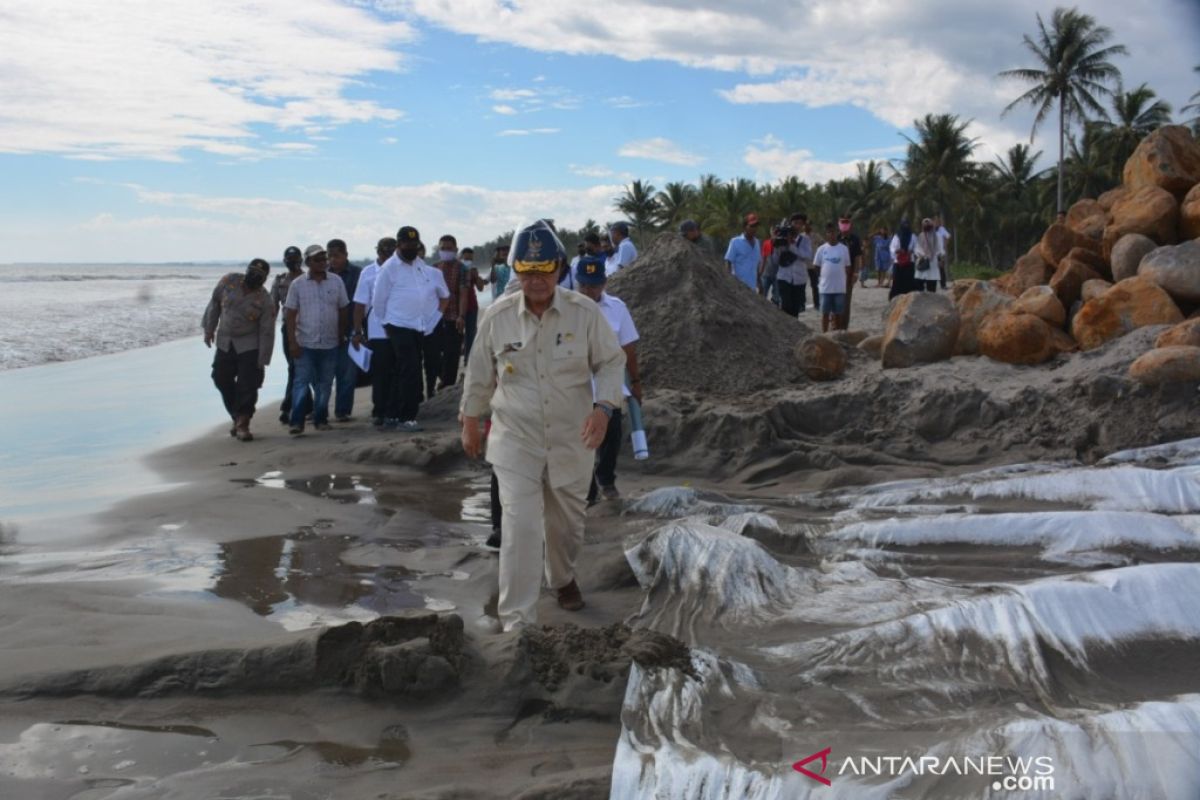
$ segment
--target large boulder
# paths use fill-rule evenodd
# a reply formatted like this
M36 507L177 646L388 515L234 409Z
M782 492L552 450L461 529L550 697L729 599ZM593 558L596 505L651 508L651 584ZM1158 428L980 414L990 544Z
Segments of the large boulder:
M1112 249L1121 237L1129 233L1141 233L1152 239L1159 245L1174 244L1177 240L1178 231L1179 203L1172 193L1157 186L1143 186L1116 203L1112 211L1112 220L1104 231L1102 252L1111 260Z
M978 331L983 321L993 314L1005 309L1014 302L1012 296L988 282L978 281L963 295L957 306L960 318L960 324L955 354L973 355L979 353Z
M1134 361L1129 368L1129 377L1144 384L1155 385L1170 383L1187 383L1200 381L1200 347L1192 346L1170 346L1149 351Z
M796 355L805 374L811 379L817 381L827 381L843 376L847 363L847 357L843 346L827 336L817 335L800 342L796 347Z
M1146 186L1162 188L1182 200L1192 187L1200 182L1200 146L1187 127L1179 125L1163 126L1145 137L1124 165L1123 183L1135 191Z
M873 335L863 340L858 344L858 348L870 356L877 359L881 357L883 339L883 335Z
M976 285L981 282L977 279L959 279L952 282L949 288L948 293L955 305L958 306L968 291Z
M956 346L960 324L959 313L950 298L943 294L924 292L915 292L899 296L892 301L886 322L881 354L883 368L909 367L916 364L937 362L950 358Z
M1138 274L1138 268L1144 256L1158 247L1154 240L1144 234L1136 233L1130 233L1120 238L1111 251L1111 260L1113 280L1117 282L1133 277Z
M1100 204L1097 200L1084 198L1072 205L1067 214L1067 225L1075 232L1093 240L1099 240L1108 221L1107 211Z
M1076 247L1068 253L1067 258L1084 263L1106 280L1112 280L1111 265L1097 249Z
M1081 289L1081 294L1080 299L1084 303L1103 295L1113 284L1105 280L1094 280L1085 281Z
M1101 275L1083 262L1068 256L1062 260L1049 282L1049 288L1053 290L1062 304L1063 308L1070 308L1080 297L1083 284L1088 280L1102 279Z
M1180 212L1179 235L1181 241L1200 238L1200 184L1196 184L1186 195L1181 205Z
M1141 327L1159 324L1177 324L1184 319L1178 307L1167 293L1153 281L1143 275L1120 281L1101 296L1084 304L1072 321L1072 335L1083 350L1090 350Z
M1097 198L1097 202L1104 211L1111 216L1111 212L1116 203L1131 194L1132 190L1124 186L1119 186L1103 193Z
M1174 346L1200 346L1200 317L1193 317L1165 331L1156 339L1155 347L1160 348Z
M1095 249L1098 253L1099 247L1097 240L1076 232L1066 224L1056 222L1046 230L1039 244L1039 251L1043 259L1053 267L1057 267L1073 248Z
M1003 291L1015 298L1031 287L1045 284L1053 274L1054 268L1041 256L1040 246L1036 246L1025 255L1020 257L1010 272L995 280L994 284Z
M1145 256L1140 263L1138 274L1149 278L1163 288L1179 304L1192 304L1200 302L1200 240L1192 240L1176 246L1168 246L1157 248Z
M1009 312L1015 314L1028 314L1038 317L1050 325L1060 328L1066 323L1066 308L1053 288L1049 286L1031 287L1009 307Z
M1049 324L1043 319L1032 314L1004 312L990 316L984 323L979 332L980 354L1004 363L1029 365L1045 363L1059 353L1075 349L1075 343L1064 331ZM1052 292L1049 299L1057 302Z

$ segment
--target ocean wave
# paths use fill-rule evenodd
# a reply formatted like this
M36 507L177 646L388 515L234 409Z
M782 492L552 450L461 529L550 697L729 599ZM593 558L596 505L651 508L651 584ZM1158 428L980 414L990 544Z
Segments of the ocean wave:
M50 273L44 274L0 275L0 284L11 283L17 284L28 283L81 283L101 281L134 282L175 281L212 281L214 276L179 273L112 274Z

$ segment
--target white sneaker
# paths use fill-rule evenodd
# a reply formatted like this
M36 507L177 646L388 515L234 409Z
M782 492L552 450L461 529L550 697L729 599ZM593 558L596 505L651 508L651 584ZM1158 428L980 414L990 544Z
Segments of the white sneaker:
M407 432L419 432L423 430L423 426L415 420L408 420L410 421L405 421L400 424L400 429Z

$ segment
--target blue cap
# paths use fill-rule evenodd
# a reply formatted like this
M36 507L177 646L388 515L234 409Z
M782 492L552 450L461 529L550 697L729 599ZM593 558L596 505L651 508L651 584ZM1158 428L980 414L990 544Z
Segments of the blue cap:
M560 241L545 222L539 221L519 232L515 238L510 255L510 262L516 272L531 272L552 273L557 271L560 260L566 256Z
M576 266L576 282L581 285L602 285L607 281L606 269L606 262L602 257L595 255L586 255L579 260Z

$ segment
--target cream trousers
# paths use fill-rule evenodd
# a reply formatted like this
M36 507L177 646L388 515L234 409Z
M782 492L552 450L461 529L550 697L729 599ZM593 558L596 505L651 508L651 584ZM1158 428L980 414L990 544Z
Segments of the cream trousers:
M536 608L544 572L547 585L554 590L563 587L575 579L574 565L583 542L586 496L591 476L560 488L551 487L547 471L538 479L501 467L495 467L502 510L502 540L499 557L499 588L498 615L505 631L536 623Z

